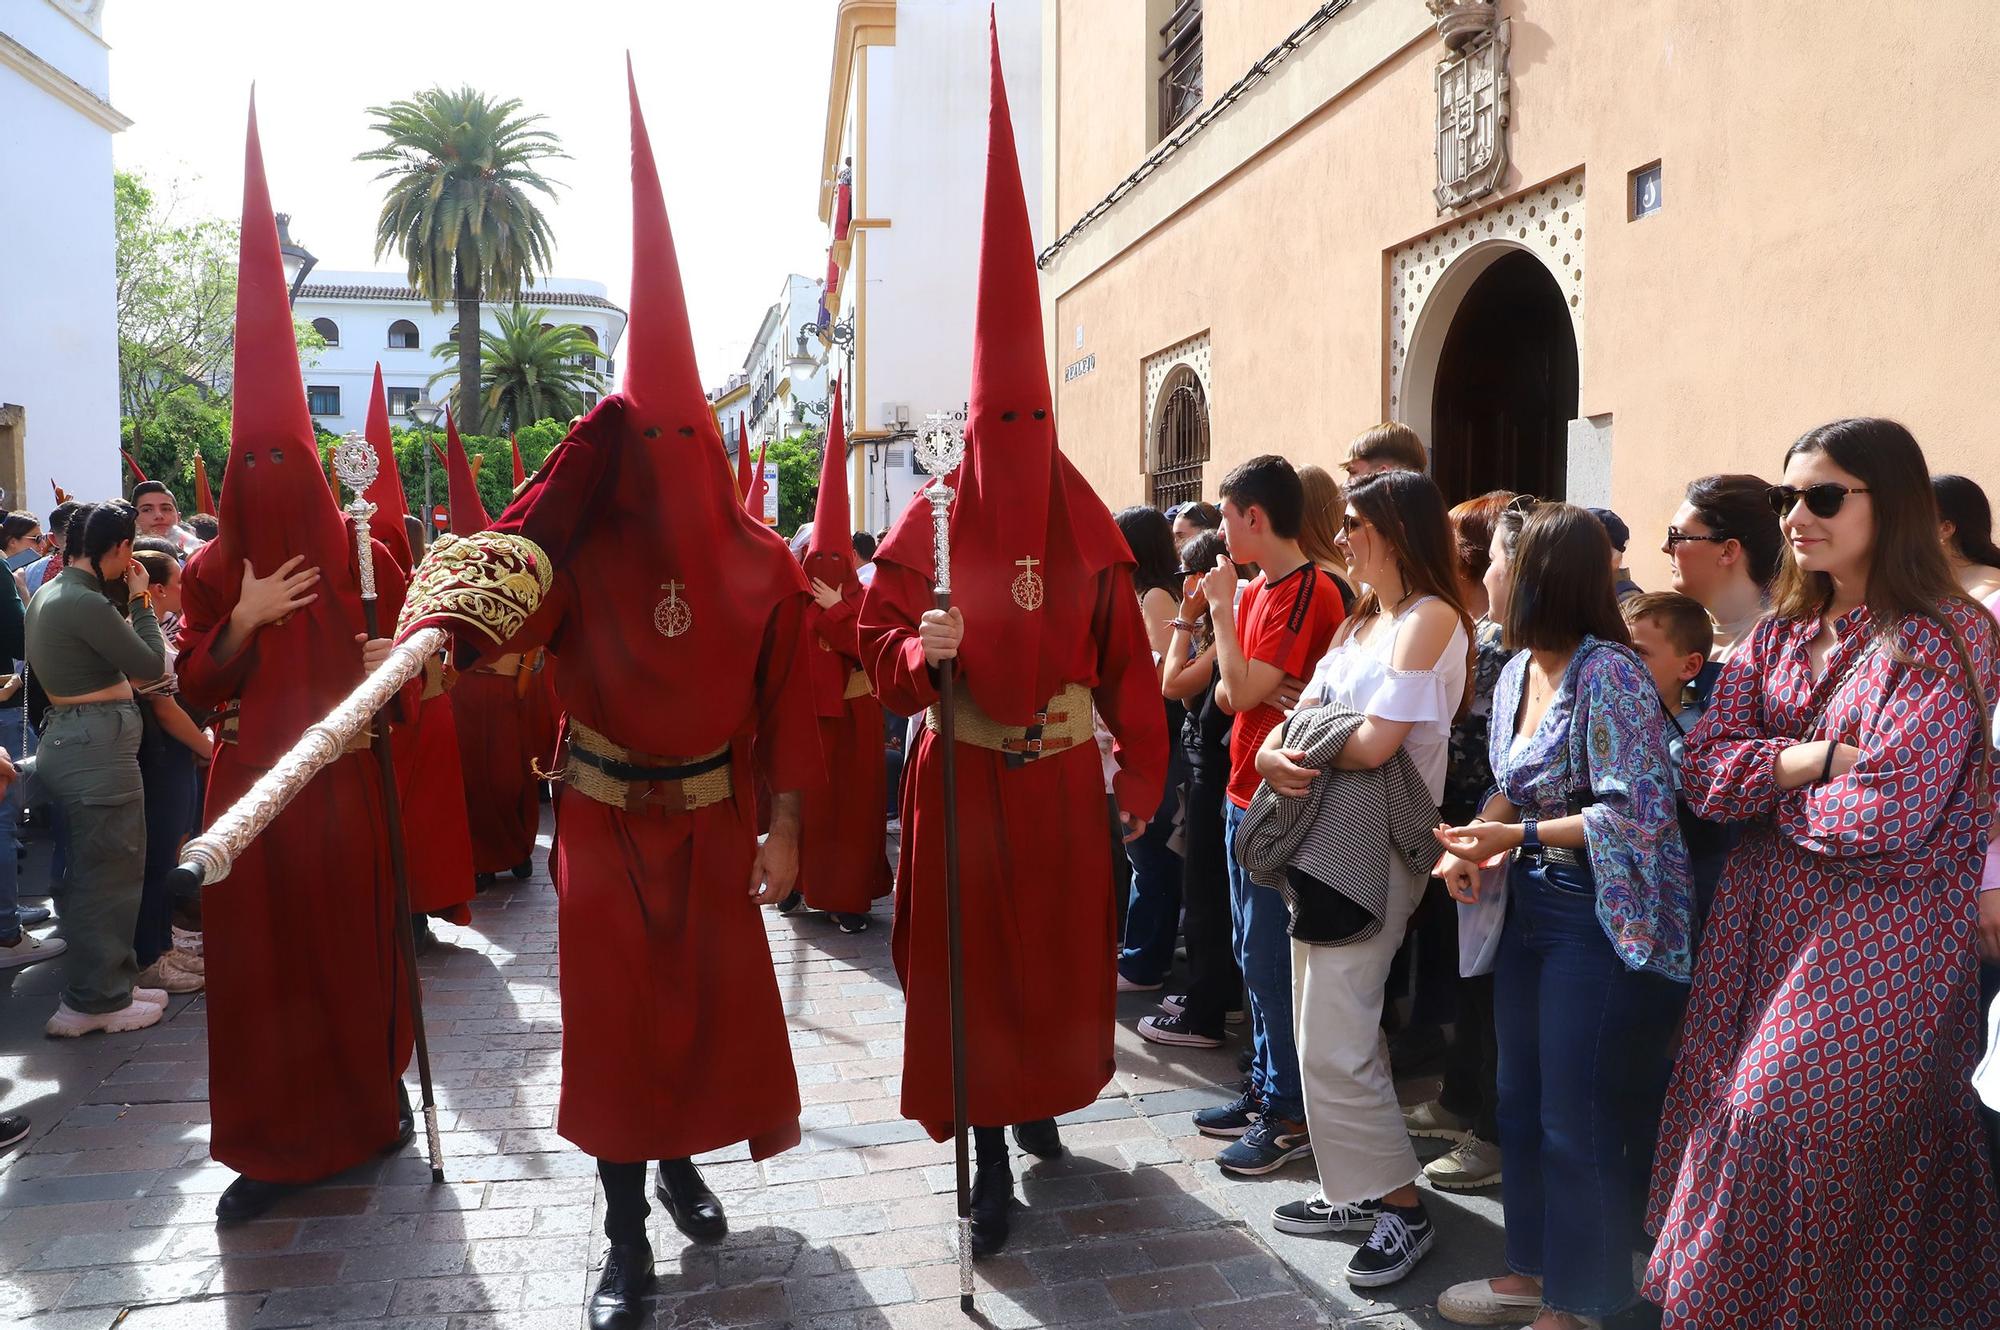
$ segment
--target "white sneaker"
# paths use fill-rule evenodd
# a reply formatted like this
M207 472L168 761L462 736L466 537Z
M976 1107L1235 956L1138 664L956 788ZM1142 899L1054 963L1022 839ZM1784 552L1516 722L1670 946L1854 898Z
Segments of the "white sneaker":
M1438 1297L1438 1313L1447 1321L1460 1325L1498 1325L1519 1327L1538 1318L1542 1305L1542 1294L1524 1295L1500 1293L1493 1289L1491 1281L1482 1279L1453 1285Z
M177 945L159 958L183 973L199 977L205 975L205 962L201 955Z
M163 1008L136 1000L124 1009L96 1014L77 1012L62 1001L45 1026L45 1034L54 1037L77 1037L96 1031L111 1033L139 1030L158 1023L163 1013Z
M174 926L171 933L174 950L186 952L199 959L203 957L203 936L201 932L187 930Z
M1434 1099L1403 1110L1406 1129L1412 1137L1457 1141L1472 1127L1472 1122L1446 1109L1439 1101Z
M1502 1178L1502 1152L1498 1145L1468 1132L1452 1150L1426 1164L1423 1172L1434 1187L1448 1191L1465 1191L1500 1185Z
M169 995L163 988L135 986L131 991L132 1002L162 1008L167 1005Z
M41 939L23 929L18 941L11 945L0 947L0 970L28 965L60 955L66 950L67 943L59 938Z
M136 1001L140 992L151 991L162 991L167 994L184 994L200 991L203 986L202 976L187 973L173 966L167 953L159 958L136 977L134 992Z

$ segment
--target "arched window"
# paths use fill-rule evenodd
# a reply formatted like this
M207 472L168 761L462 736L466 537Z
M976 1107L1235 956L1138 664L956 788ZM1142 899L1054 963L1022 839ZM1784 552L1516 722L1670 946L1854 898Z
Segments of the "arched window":
M586 353L578 357L580 366L584 369L594 371L597 366L597 357L593 354ZM592 329L579 325L576 330L594 346L599 345L597 336Z
M316 333L322 337L328 347L338 347L340 343L340 335L338 326L333 320L323 317L313 319L311 325Z
M1163 385L1151 451L1152 468L1151 485L1153 506L1163 509L1179 503L1198 500L1202 497L1202 470L1210 454L1210 425L1203 387L1194 370L1185 364L1173 368Z
M390 349L419 349L419 331L412 321L400 319L391 324L388 331L388 345Z

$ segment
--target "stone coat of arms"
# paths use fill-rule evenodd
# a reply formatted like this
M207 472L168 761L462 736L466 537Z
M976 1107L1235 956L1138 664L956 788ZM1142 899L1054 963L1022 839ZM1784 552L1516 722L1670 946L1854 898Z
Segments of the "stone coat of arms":
M1451 54L1436 67L1435 82L1437 97L1436 147L1437 183L1434 193L1440 212L1462 206L1496 190L1507 164L1507 130L1509 119L1508 24L1499 21L1492 0L1428 0Z

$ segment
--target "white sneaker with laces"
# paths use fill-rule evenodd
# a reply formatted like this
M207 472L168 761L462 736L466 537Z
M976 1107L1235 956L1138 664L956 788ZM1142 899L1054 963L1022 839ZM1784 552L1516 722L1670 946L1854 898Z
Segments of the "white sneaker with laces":
M1433 1187L1447 1191L1466 1191L1500 1185L1502 1178L1502 1154L1499 1146L1468 1133L1452 1150L1425 1165L1424 1172Z
M62 1002L44 1027L48 1036L73 1038L97 1031L113 1033L142 1029L158 1023L164 1008L135 1000L124 1009L103 1013L81 1013Z
M66 949L67 943L59 938L41 939L23 929L17 941L10 945L0 947L0 970L28 965L61 955Z
M135 978L135 1001L140 991L162 991L168 994L183 994L201 991L204 982L201 976L188 973L173 966L168 957L171 953L159 957Z
M171 933L174 950L187 952L198 959L203 957L203 937L202 932L187 930L174 926Z

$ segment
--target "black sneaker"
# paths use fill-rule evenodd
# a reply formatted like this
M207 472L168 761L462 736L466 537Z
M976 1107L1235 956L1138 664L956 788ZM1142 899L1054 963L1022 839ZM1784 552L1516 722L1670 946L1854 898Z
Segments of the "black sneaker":
M1312 1154L1310 1135L1301 1124L1283 1123L1266 1116L1260 1119L1235 1142L1217 1155L1216 1162L1224 1170L1238 1175L1259 1176L1273 1172L1295 1159Z
M1351 1260L1347 1274L1350 1284L1358 1288L1382 1287L1399 1281L1408 1275L1433 1246L1436 1232L1420 1203L1416 1207L1382 1206L1371 1235Z
M0 1148L11 1146L24 1139L29 1134L31 1127L30 1119L24 1114L11 1114L0 1118Z
M1211 1036L1195 1030L1181 1013L1144 1017L1137 1024L1137 1033L1145 1040L1159 1045L1207 1048L1219 1048L1225 1041L1220 1035Z
M776 908L780 914L790 915L796 912L804 903L802 891L794 890L779 902Z
M836 912L834 918L839 931L844 934L858 934L867 930L871 925L871 917L868 913Z
M1193 1116L1194 1123L1201 1134L1219 1138L1230 1139L1242 1137L1261 1116L1261 1103L1254 1093L1247 1090L1231 1103L1197 1111Z
M1273 1213L1273 1225L1277 1231L1296 1235L1318 1236L1344 1231L1364 1231L1373 1229L1382 1209L1380 1201L1363 1201L1350 1205L1334 1205L1328 1202L1322 1192L1315 1192L1311 1197L1277 1206Z
M1162 1011L1169 1017L1180 1017L1185 1015L1188 998L1187 994L1170 994L1162 999L1159 1005ZM1246 1013L1240 1009L1224 1012L1224 1023L1231 1026L1241 1026L1247 1018Z

